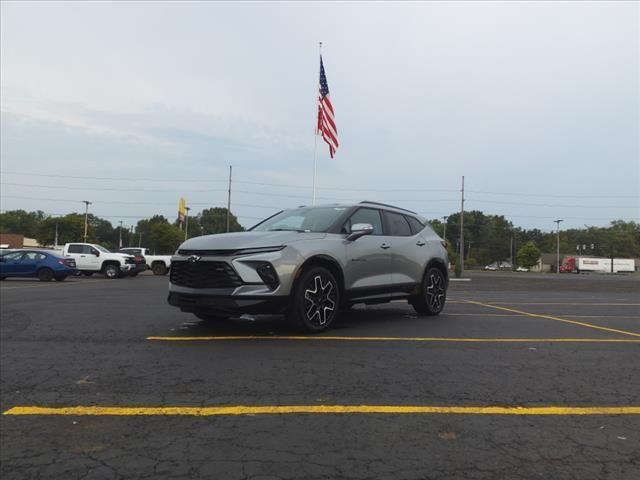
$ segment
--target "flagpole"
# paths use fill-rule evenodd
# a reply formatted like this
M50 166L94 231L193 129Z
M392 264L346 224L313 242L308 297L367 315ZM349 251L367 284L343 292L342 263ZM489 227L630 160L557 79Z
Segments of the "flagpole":
M314 131L314 157L313 180L312 205L315 205L316 199L316 186L317 164L317 150L318 128L318 120L316 117L316 125ZM319 93L319 82L317 85L315 94L316 98L316 107L317 105L317 100ZM321 59L321 54L322 42L319 42L319 59Z

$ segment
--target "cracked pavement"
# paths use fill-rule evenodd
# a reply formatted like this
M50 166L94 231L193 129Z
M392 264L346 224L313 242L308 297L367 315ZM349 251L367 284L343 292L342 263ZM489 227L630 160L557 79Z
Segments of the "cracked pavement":
M280 317L262 317L219 324L203 322L166 305L167 277L142 276L111 281L98 278L75 278L51 285L29 280L3 281L0 287L0 407L3 412L14 406L134 406L288 405L599 406L640 406L640 343L470 343L261 340L178 342L153 342L147 336L292 335ZM146 478L303 479L640 479L640 415L603 416L536 416L393 414L286 414L203 417L173 416L0 416L0 476L4 479L42 478L87 479ZM346 311L331 336L520 338L639 338L464 303L469 300L498 304L531 313L555 316L640 334L640 278L636 276L475 274L470 282L452 283L444 316L419 319L405 302Z

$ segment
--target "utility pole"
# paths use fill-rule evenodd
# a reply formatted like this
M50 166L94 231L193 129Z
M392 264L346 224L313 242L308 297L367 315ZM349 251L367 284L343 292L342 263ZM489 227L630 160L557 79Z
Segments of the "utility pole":
M514 267L514 255L513 248L513 231L511 228L510 235L510 258L511 268L513 271Z
M462 176L461 201L460 226L460 268L461 276L464 272L464 230L463 232L464 224L464 176Z
M84 240L85 244L87 242L88 224L88 209L89 205L93 202L85 201L82 202L85 203L85 216L84 235Z
M553 221L557 224L557 258L556 273L560 274L560 246L559 227L560 223L565 220L559 219Z
M447 241L446 236L446 230L448 218L448 216L444 216L442 217L443 221L443 225L444 229L443 234L443 238L446 244Z
M229 168L229 172L228 193L227 213L226 226L226 232L228 233L230 230L230 210L231 194L232 172L232 167L230 164Z
M119 227L119 249L121 249L123 247L122 242L122 227L123 221L119 221L120 226Z
M141 248L142 240L141 242L142 236L142 231L140 231L139 236L138 248Z
M56 248L58 245L58 220L56 220L55 230L55 234L54 245Z
M185 225L185 242L188 238L188 222L190 207L185 207L186 212Z

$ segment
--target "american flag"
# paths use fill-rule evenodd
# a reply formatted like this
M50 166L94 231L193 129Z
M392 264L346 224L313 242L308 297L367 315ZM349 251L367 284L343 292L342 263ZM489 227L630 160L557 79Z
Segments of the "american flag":
M321 134L324 141L328 144L331 158L333 158L336 151L339 145L333 107L330 99L329 90L322 60L320 56L320 79L319 86L318 109L318 113L317 134Z

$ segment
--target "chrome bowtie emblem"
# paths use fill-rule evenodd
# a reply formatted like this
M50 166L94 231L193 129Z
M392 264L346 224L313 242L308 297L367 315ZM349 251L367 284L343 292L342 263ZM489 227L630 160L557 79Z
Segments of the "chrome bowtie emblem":
M193 263L197 262L201 260L201 256L193 255L191 255L188 259L189 262Z

